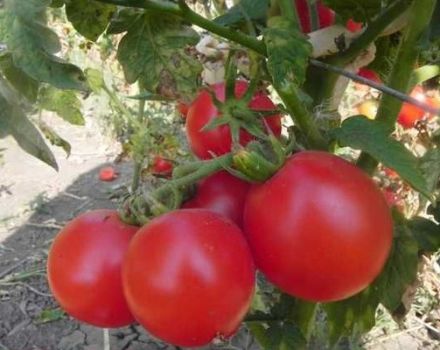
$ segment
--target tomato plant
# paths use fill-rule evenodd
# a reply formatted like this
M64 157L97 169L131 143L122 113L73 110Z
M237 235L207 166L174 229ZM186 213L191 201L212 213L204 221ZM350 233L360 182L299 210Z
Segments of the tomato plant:
M124 263L123 272L124 289L130 308L138 321L154 335L170 343L182 346L202 346L217 338L229 337L236 332L250 305L254 289L255 270L251 255L245 239L238 227L218 214L203 209L185 209L171 212L155 219L141 229L131 243Z
M221 171L202 180L197 186L197 191L195 196L184 204L182 208L202 208L211 210L219 213L235 222L238 226L242 226L244 203L250 184L231 175L225 171Z
M309 33L316 29L325 28L334 24L335 18L335 13L329 8L324 5L321 0L316 1L318 20L317 28L313 28L312 21L312 13L310 9L310 3L306 0L295 0L295 3L301 26L302 31L305 33Z
M425 114L424 110L418 107L408 103L404 103L400 112L397 120L400 125L406 129L414 127L417 122L423 118ZM418 86L412 90L410 96L416 99L421 102L426 102L428 101L422 87Z
M351 164L333 155L321 152L306 151L293 155L278 173L264 184L253 187L249 192L244 215L244 229L249 241L257 266L269 280L291 295L315 302L326 302L344 299L357 293L368 286L380 273L390 252L392 240L392 221L389 209L381 192L368 176ZM271 208L270 212L264 208Z
M221 125L212 130L206 131L202 130L205 126L215 118L219 116L219 112L213 102L210 93L206 90L202 90L190 107L187 114L186 127L187 136L190 147L194 154L203 159L211 158L214 154L218 156L226 153L230 151L232 142L231 135L231 131L228 125ZM276 110L276 107L265 92L256 92L248 105L251 110L266 111ZM275 135L280 135L281 131L281 116L278 114L264 118L268 126ZM217 99L221 101L225 100L225 83L218 83L211 87ZM235 96L239 98L243 97L248 87L248 83L242 80L238 80L235 85ZM244 146L252 140L253 136L244 130L240 130L240 144Z
M47 267L49 286L55 298L66 312L77 319L95 326L110 328L126 326L134 322L134 318L128 308L123 292L121 277L122 262L130 241L139 228L128 225L120 221L117 211L104 209L87 212L73 219L58 233L49 251Z

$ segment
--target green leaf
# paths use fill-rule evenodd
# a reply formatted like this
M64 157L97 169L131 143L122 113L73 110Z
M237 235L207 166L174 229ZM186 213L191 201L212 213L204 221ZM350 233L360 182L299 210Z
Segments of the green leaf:
M142 16L141 10L132 8L120 8L113 17L106 31L107 34L119 34L128 31L133 24Z
M217 17L214 21L218 24L229 27L234 27L239 24L242 24L249 20L258 22L264 24L267 18L267 14L269 9L269 0L241 0L240 2L229 9L228 12L221 16Z
M345 21L351 18L359 22L368 22L371 18L380 13L382 6L382 0L366 0L358 1L336 0L323 0L324 4L336 11Z
M101 71L96 69L90 68L85 69L85 73L88 83L90 87L94 93L98 93L103 89L106 87L103 75Z
M186 52L185 48L189 45L195 45L199 39L198 34L192 29L184 24L175 16L146 12L143 16L138 18L121 41L118 48L118 58L123 68L126 79L130 84L139 80L141 86L146 90L166 97L175 98L181 96L191 96L198 86L200 73L202 68L200 63Z
M66 314L65 313L64 311L59 308L54 308L56 309L46 309L41 312L37 318L36 321L37 324L42 324L60 320L64 318Z
M384 165L395 170L400 176L414 188L428 197L430 197L430 191L423 175L418 166L418 159L409 152L402 144L388 136L388 129L380 122L370 120L361 116L355 116L345 120L340 128L332 130L332 134L339 142L343 146L348 146L354 149L361 150L369 154Z
M392 313L397 310L401 304L403 295L407 288L413 284L417 276L418 262L418 256L419 248L417 242L412 235L410 230L403 221L401 222L395 222L394 229L394 239L392 249L389 257L384 269L374 283L375 292L380 295L380 302Z
M297 350L306 349L306 341L298 328L292 322L270 322L268 327L258 323L249 325L250 330L251 330L259 343L264 350Z
M66 8L66 14L68 19L77 31L86 38L92 41L96 41L99 37L106 29L113 15L116 10L116 6L88 0L74 0L67 3Z
M56 87L63 89L70 89L87 90L87 86L85 83L85 78L81 70L74 65L67 63L54 54L58 52L61 48L58 38L54 32L47 27L46 9L50 2L49 0L6 0L6 9L12 25L8 28L7 43L8 49L11 51L14 65L35 80L46 82Z
M379 299L371 286L353 297L340 301L331 303L323 304L323 308L326 312L330 343L335 344L343 337L352 337L369 331L375 324L375 313L379 303Z
M57 134L55 130L54 130L44 122L39 122L39 128L42 132L45 137L51 144L55 146L60 147L66 152L67 157L69 157L71 152L71 147L70 143Z
M28 153L44 162L52 167L56 170L58 170L58 166L54 157L51 151L45 143L43 138L36 127L32 124L12 98L13 94L5 81L0 80L0 130L14 137L19 146Z
M434 192L440 180L440 148L434 148L436 149L431 149L427 151L425 155L420 159L420 168L424 175L427 183L428 189L430 192Z
M264 40L267 46L268 58L267 66L276 86L282 86L287 84L293 82L297 85L301 85L305 80L305 75L309 57L312 51L312 47L305 36L299 31L295 27L291 22L281 17L273 17L269 20L268 27L264 32Z
M408 226L411 231L413 236L416 240L422 252L433 253L440 249L440 225L438 225L434 222L425 218L420 217L416 217L408 222Z
M30 77L25 73L21 70L15 66L12 60L12 56L10 53L0 54L0 68L3 73L5 77L13 87L31 102L35 102L37 98L38 94L39 83L35 80Z
M70 90L62 90L56 89L52 87L48 87L41 90L40 97L40 106L44 109L51 111L56 112L58 116L71 124L78 125L84 125L85 121L81 112L81 103L74 92Z

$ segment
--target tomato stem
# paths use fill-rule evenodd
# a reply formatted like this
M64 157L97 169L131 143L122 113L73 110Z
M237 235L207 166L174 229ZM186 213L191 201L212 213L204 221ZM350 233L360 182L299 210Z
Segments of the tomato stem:
M423 35L431 20L437 0L421 0L414 1L410 9L411 15L398 51L389 80L388 85L392 88L399 91L407 92L410 86L411 76L419 54L420 40L423 40ZM377 113L376 120L385 124L388 127L390 135L393 132L399 112L402 106L402 102L389 95L383 94ZM368 154L362 153L358 160L358 165L371 175L377 167L378 162Z

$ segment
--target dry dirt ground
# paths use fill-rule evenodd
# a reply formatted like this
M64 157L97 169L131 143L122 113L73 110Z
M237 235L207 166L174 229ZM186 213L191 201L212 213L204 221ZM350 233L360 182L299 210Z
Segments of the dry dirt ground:
M121 175L116 182L104 183L99 181L97 175L98 169L113 160L118 151L97 130L97 125L89 119L85 127L73 127L56 120L56 128L72 145L72 155L67 159L61 150L54 149L60 166L58 173L22 152L11 139L0 140L0 148L7 148L4 155L4 164L0 166L0 350L99 350L139 350L178 349L152 339L145 331L136 326L106 332L100 329L82 324L63 314L50 294L46 281L45 266L48 249L54 236L64 223L80 213L92 208L112 208L117 205L109 199L109 195L118 187L128 182L130 177L130 164L120 164L116 166ZM416 338L409 330L370 345L368 349L440 349L440 345L427 336L425 327L418 325ZM222 349L259 349L244 329L234 340Z

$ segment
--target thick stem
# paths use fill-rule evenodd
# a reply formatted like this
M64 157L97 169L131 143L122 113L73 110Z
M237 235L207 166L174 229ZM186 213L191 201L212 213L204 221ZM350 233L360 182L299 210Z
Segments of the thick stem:
M400 15L405 12L409 5L409 0L401 0L396 2L375 19L361 35L355 40L353 42L347 50L326 59L325 62L330 65L343 68L351 62L363 52L369 45L373 43L382 32ZM340 76L331 71L327 70L321 73L319 79L321 86L317 86L317 91L314 97L316 104L320 104L331 99L337 82Z
M399 91L408 92L409 85L411 80L411 73L413 72L415 64L417 60L420 48L420 40L430 22L437 0L420 0L414 1L410 11L411 15L401 43L399 49L389 81L389 86L394 89ZM402 106L402 102L389 95L384 94L382 97L376 118L380 122L384 123L387 127L390 133L394 130L398 114ZM377 165L377 161L367 154L362 153L358 161L358 165L372 175Z

